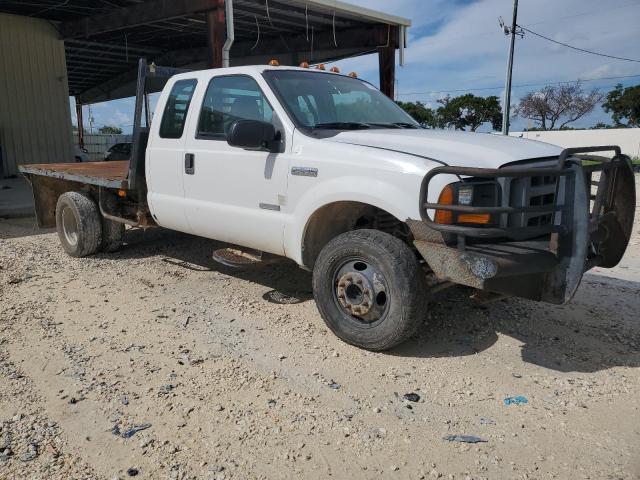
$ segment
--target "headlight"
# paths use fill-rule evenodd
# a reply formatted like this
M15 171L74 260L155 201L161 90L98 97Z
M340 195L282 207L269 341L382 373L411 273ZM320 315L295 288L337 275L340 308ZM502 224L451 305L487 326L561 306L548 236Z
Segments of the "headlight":
M481 207L491 207L499 205L501 192L499 184L494 181L487 181L483 179L470 178L463 181L450 184L443 189L437 202L442 205L458 205L468 207L479 207L477 212L458 212L447 210L436 210L435 222L442 224L481 224L485 225L495 223L497 219L493 218L491 214L487 213L483 213Z
M471 206L473 202L474 190L474 186L470 184L466 185L462 184L457 189L457 195L458 205Z

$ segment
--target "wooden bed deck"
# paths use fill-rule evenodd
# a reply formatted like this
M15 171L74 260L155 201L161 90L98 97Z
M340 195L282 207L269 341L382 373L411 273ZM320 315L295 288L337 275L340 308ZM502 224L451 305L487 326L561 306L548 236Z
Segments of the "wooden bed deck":
M102 186L112 188L125 188L128 174L129 162L125 161L108 161L73 163L62 163L19 165L19 171L25 174L51 177L88 184Z

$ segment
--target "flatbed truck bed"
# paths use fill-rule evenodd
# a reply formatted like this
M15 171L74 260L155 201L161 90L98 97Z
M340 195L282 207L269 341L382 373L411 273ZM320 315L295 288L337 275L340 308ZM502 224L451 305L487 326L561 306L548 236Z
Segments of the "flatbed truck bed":
M127 178L129 167L129 161L107 161L76 163L63 163L41 164L21 165L19 168L22 173L28 175L36 175L77 182L85 184L117 189L126 188L127 184Z

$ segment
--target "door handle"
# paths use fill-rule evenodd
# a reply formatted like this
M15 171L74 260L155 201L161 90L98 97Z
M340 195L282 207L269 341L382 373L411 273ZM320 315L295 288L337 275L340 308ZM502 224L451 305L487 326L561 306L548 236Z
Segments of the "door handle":
M195 172L195 155L191 153L187 153L185 154L185 158L184 165L185 173L189 175L193 175Z

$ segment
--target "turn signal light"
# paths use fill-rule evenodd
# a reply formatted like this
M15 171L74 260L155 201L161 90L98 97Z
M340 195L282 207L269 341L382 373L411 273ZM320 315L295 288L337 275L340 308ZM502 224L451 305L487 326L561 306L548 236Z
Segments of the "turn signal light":
M270 65L268 66L280 66L279 62L275 59L271 59L273 60L270 60L268 64Z
M117 193L119 197L123 198L126 197L126 191L121 189L117 191Z
M452 185L447 185L442 191L439 197L438 202L439 204L448 205L453 205L454 201L454 189ZM435 223L441 224L445 224L449 225L453 224L453 212L445 210L436 210L435 215Z
M491 218L490 214L458 214L458 223L479 224L488 224L491 222Z

